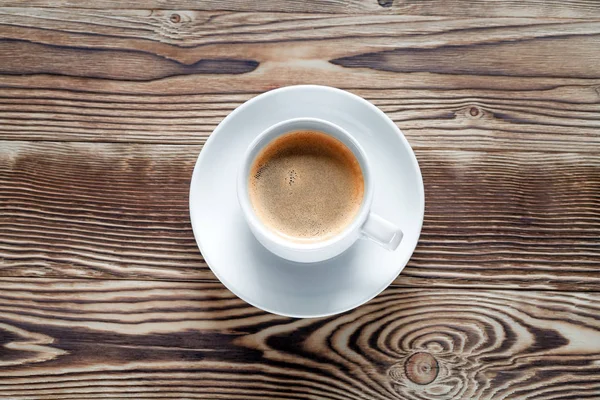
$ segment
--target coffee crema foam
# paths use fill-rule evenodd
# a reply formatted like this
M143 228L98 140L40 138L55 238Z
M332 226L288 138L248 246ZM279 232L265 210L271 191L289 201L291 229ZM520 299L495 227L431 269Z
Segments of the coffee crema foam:
M287 133L273 140L258 155L251 166L249 178L249 197L255 212L265 225L288 239L306 242L314 242L328 239L343 231L352 221L360 209L364 194L364 178L358 161L350 149L339 140L319 131L311 130L301 130Z

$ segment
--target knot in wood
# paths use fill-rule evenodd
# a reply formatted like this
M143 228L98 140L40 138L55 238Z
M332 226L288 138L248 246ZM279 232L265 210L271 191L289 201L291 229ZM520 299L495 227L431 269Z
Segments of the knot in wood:
M391 7L393 3L393 0L378 0L378 4L382 7L387 8Z
M174 13L170 15L170 18L169 18L172 23L179 23L181 20L181 16L179 14L175 13Z
M479 115L480 112L478 108L476 107L471 107L469 111L469 114L474 117Z
M406 377L412 382L421 385L426 385L432 382L436 379L438 372L438 365L436 359L429 353L420 352L412 355L406 360L404 367Z

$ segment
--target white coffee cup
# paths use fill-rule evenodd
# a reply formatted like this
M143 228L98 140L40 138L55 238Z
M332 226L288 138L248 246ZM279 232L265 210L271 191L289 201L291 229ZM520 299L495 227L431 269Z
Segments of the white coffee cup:
M334 257L345 251L360 238L370 239L389 251L395 251L402 239L403 233L397 226L371 211L371 207L375 190L367 157L361 146L347 131L332 123L321 119L311 118L296 118L283 121L272 126L261 133L250 145L244 156L238 176L237 193L242 212L253 234L262 245L273 253L287 260L306 263L323 261ZM264 224L256 214L250 201L249 192L249 173L254 161L263 148L276 138L286 133L300 130L315 130L323 132L341 141L350 149L358 161L362 171L364 180L364 194L362 203L353 221L341 232L335 236L322 241L306 243L287 239Z

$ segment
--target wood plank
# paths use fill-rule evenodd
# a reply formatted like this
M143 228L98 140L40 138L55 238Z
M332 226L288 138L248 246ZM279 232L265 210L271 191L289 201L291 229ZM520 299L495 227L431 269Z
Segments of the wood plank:
M432 48L448 45L462 45L524 41L528 39L563 38L598 34L599 15L594 18L532 18L524 15L491 18L442 16L412 15L333 15L314 13L307 14L272 12L251 13L247 12L138 9L99 9L95 10L60 8L0 7L0 14L4 39L25 40L35 43L68 47L86 47L92 49L125 49L134 47L188 63L207 51L214 55L216 44L227 45L246 43L252 45L247 52L264 61L270 59L305 58L315 53L298 54L280 46L278 55L267 45L286 43L299 47L298 42L313 41L312 45L340 57L354 52L360 53L367 49L414 48ZM348 48L326 45L335 40L352 46ZM230 51L240 52L244 49L239 46L228 46Z
M25 276L193 280L214 279L197 249L189 224L188 205L189 180L200 146L149 145L135 144L26 142L0 141L0 276ZM425 149L417 151L426 190L426 215L420 243L408 266L395 283L408 286L457 286L597 290L600 286L600 212L600 154L512 152L480 152Z
M200 146L162 146L56 143L3 142L0 146L1 184L2 256L1 269L8 274L42 275L118 277L143 276L176 279L212 278L201 257L192 234L189 220L188 197L191 174Z
M139 10L58 10L18 8L0 8L3 38L0 42L3 58L0 71L4 74L33 75L37 74L140 81L156 80L171 76L239 74L240 89L264 87L264 82L252 82L268 73L273 81L286 82L291 77L318 72L338 85L345 77L339 72L359 74L344 67L345 60L359 58L372 76L365 84L377 82L393 85L399 74L374 73L378 71L412 72L421 71L436 74L457 74L484 77L491 74L527 81L536 78L560 77L574 79L600 78L596 69L600 20L524 18L465 18L410 16L339 16L269 13L263 14L220 12L179 12ZM398 58L386 61L389 52L410 52L412 59L397 65ZM213 87L221 76L208 76L203 86ZM508 58L513 65L504 65L500 72L493 72ZM467 62L456 62L463 57Z
M596 398L600 390L600 317L600 294L506 291L479 291L390 288L364 306L336 317L297 320L264 313L242 302L217 283L26 279L1 280L0 339L3 348L0 363L0 398L15 400L35 399L210 398L238 399L261 398L296 399L415 399L432 398L533 399Z
M396 122L415 149L439 149L513 151L566 151L574 153L596 153L600 145L600 99L595 86L565 86L547 90L435 89L352 89L351 91L372 101ZM220 121L238 105L260 93L171 95L109 94L68 90L22 89L0 88L0 138L5 140L123 142L202 145Z
M435 148L586 152L595 150L599 143L600 83L600 21L521 18L473 18L389 16L333 16L314 14L149 11L143 10L72 10L0 8L0 118L0 138L22 140L81 141L109 141L202 144L218 122L240 103L266 90L288 84L319 83L348 89L376 103L395 120L416 148Z
M436 0L420 1L398 0L372 0L368 1L356 0L329 0L325 1L313 0L300 0L249 2L241 0L233 0L226 2L214 0L205 0L201 2L190 0L145 0L142 6L154 9L178 10L182 9L191 10L266 12L276 11L290 13L329 13L362 15L366 14L387 15L393 14L410 15L449 15L461 17L472 17L476 16L491 17L514 16L565 18L590 18L600 16L600 7L595 0L525 0L517 2L505 0ZM0 0L0 6L11 7L22 7L26 5L32 7L70 7L84 9L134 9L140 7L140 3L133 0L114 0L84 1L78 0L29 0L25 3L18 0Z

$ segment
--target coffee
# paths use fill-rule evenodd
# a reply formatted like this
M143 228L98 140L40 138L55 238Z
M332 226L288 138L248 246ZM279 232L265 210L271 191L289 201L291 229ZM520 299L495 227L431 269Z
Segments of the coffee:
M311 242L324 240L334 236L343 231L352 221L360 209L364 193L364 180L360 164L350 149L339 140L319 131L311 130L302 130L287 133L277 138L270 143L258 154L251 167L249 179L249 197L254 210L264 224L288 239Z

